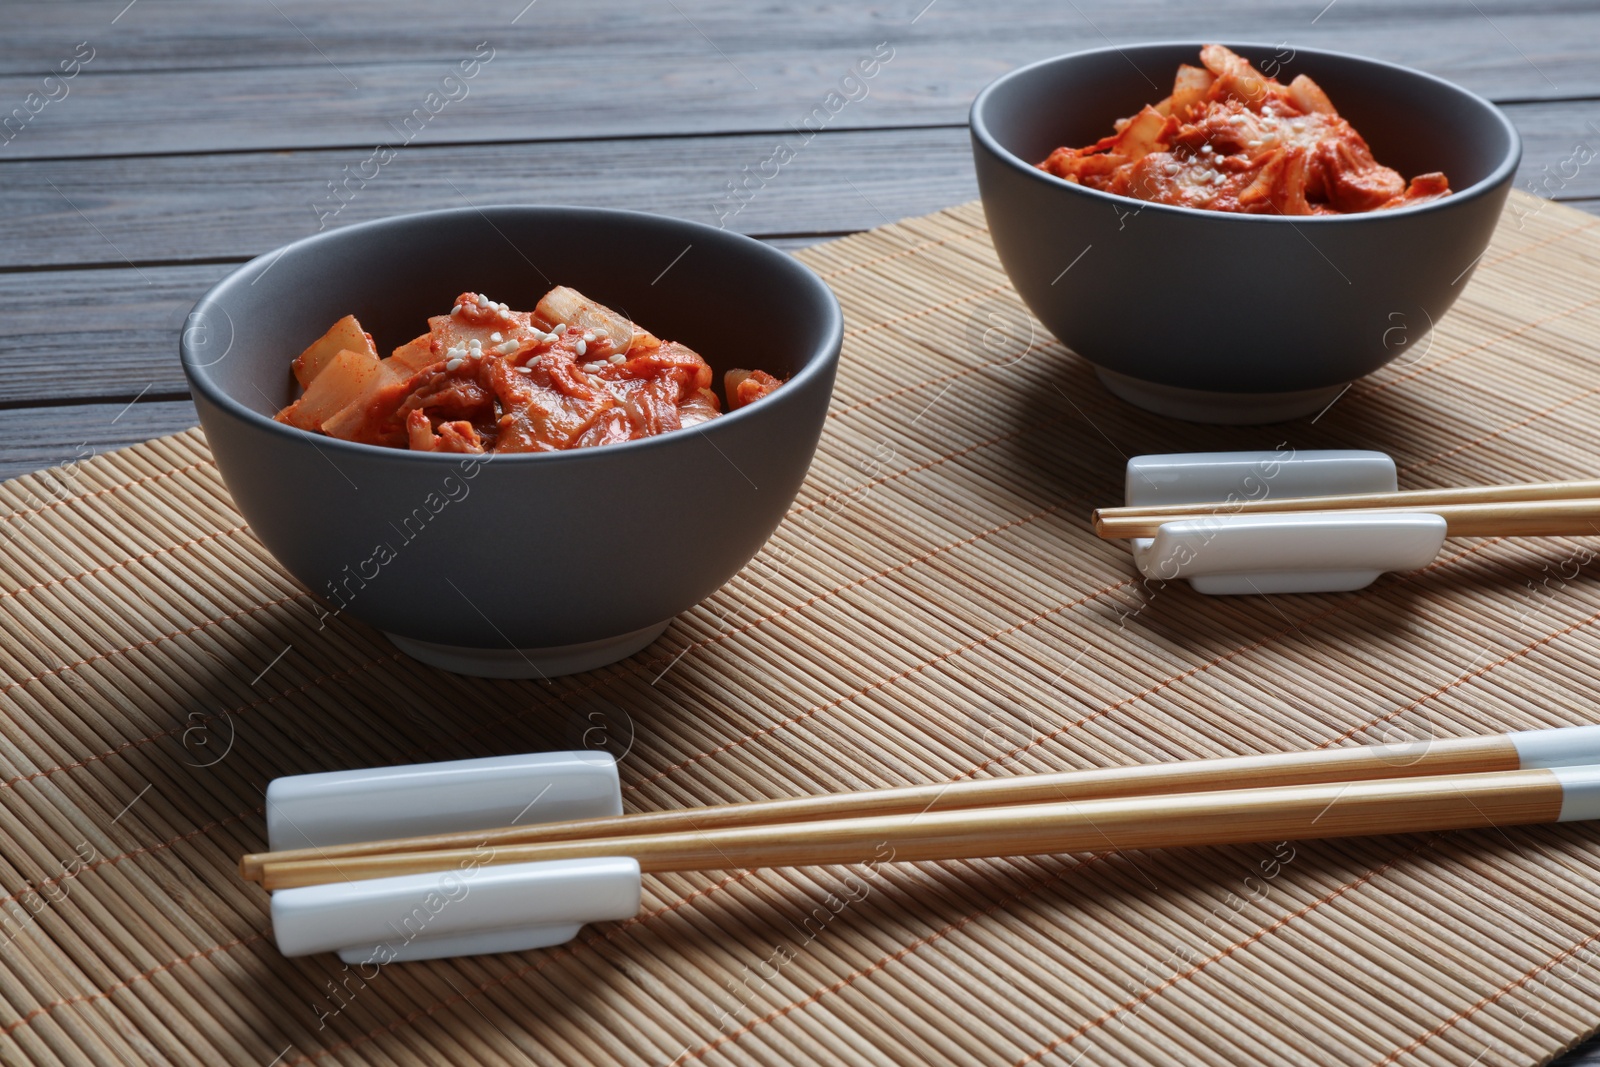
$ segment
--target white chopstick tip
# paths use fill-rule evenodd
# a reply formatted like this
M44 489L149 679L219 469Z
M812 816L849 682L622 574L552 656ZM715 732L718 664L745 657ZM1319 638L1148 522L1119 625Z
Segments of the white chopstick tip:
M1600 765L1554 767L1550 769L1562 787L1562 802L1558 822L1567 822L1600 819Z
M1582 725L1569 727L1515 731L1506 735L1517 751L1522 769L1600 765L1600 725Z

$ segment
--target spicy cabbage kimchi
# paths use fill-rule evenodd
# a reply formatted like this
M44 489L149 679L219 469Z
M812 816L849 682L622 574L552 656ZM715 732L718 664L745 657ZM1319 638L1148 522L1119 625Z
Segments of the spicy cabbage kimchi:
M380 359L373 341L352 315L344 317L293 362L292 371L305 392L275 415L279 422L344 440L412 450L464 453L553 451L613 444L699 425L723 413L709 364L686 345L659 339L621 315L569 288L556 286L529 312L515 311L478 293L462 293L449 313L429 318L429 331ZM730 411L763 398L784 383L766 372L729 370L723 387Z
M1394 170L1377 162L1364 139L1336 110L1322 88L1302 73L1285 86L1225 47L1210 44L1200 51L1201 67L1180 64L1170 96L1115 124L1116 132L1085 148L1058 147L1039 167L1048 173L1083 186L1144 201L1217 211L1304 216L1368 212L1436 200L1451 193L1445 174L1433 172L1405 180Z

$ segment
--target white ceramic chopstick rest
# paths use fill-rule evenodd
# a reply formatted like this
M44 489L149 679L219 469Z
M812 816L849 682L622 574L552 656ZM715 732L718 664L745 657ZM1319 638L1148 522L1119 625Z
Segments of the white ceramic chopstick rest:
M272 918L276 943L285 957L336 950L346 963L376 963L523 950L559 944L574 938L586 922L629 918L637 914L640 903L641 874L635 859L617 857L483 866L471 871L418 874L279 890L272 895Z
M632 917L640 907L641 879L638 863L627 856L491 866L487 848L483 863L448 872L381 878L276 891L271 899L274 937L285 956L337 950L345 963L386 962L546 947L572 939L584 923ZM269 848L276 850L622 814L616 762L604 752L581 751L531 754L294 776L273 780L266 793Z
M576 751L523 754L421 764L305 774L272 780L265 795L269 846L273 851L503 826L615 815L621 813L620 785L614 760L606 752Z
M1132 540L1134 563L1147 578L1165 580L1187 579L1196 591L1208 594L1256 594L1347 591L1365 587L1385 571L1415 569L1435 559L1447 532L1445 519L1422 511L1333 516L1311 513L1221 514L1161 524L1155 537ZM1395 491L1398 483L1392 458L1381 452L1353 450L1232 452L1150 455L1131 458L1126 468L1125 499L1129 506L1176 504Z

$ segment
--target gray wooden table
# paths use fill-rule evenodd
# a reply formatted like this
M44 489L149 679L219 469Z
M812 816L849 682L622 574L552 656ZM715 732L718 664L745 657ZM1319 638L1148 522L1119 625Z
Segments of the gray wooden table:
M1065 51L1144 39L1250 40L1360 52L1435 72L1500 102L1526 140L1520 187L1600 213L1600 3L1565 0L1532 5L1518 0L1219 0L1037 0L997 5L958 0L746 5L730 0L419 2L412 0L10 0L0 14L0 478L80 458L194 424L194 414L175 355L176 340L195 297L234 265L319 229L405 211L515 201L625 206L722 224L783 247L795 247L974 198L976 192L964 125L970 99L985 82L1016 65ZM846 98L793 160L775 171L761 164L834 91ZM853 67L870 56L889 57L873 78L849 82Z

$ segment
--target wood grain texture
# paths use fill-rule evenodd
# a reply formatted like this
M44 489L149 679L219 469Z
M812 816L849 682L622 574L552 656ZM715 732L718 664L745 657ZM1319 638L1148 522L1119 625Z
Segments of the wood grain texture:
M258 881L265 865L311 860L330 861L351 857L448 849L464 849L808 822L815 820L909 814L1057 801L1440 775L1519 769L1519 751L1507 736L1439 740L1425 748L1403 744L1149 764L1124 767L818 795L741 804L693 807L641 814L326 846L247 855L240 860L240 875Z
M1589 498L1600 498L1600 480L1586 479L1573 481L1461 487L1446 489L1297 497L1265 495L1258 499L1182 504L1106 507L1096 509L1090 517L1097 534L1103 538L1149 537L1150 523L1180 518L1198 518L1227 514L1250 514L1380 508L1415 508L1449 504Z
M564 203L645 210L699 221L758 236L854 232L977 196L966 129L822 133L803 146L791 162L737 200L727 188L771 155L778 136L579 142L551 146L509 145L408 149L339 200L327 188L357 169L372 149L319 152L264 153L0 164L0 181L7 190L7 212L0 219L0 267L57 264L127 265L226 257L241 260L327 228L405 212L501 203Z
M44 468L65 467L69 470L57 481L71 482L73 468L89 458L155 437L170 434L198 424L198 417L190 400L129 400L103 403L3 409L0 413L0 440L5 443L0 455L0 477L9 478Z
M54 39L22 44L34 69L0 76L0 100L22 102L54 65L50 57L87 40L97 51L62 99L44 108L4 149L8 158L365 145L387 137L454 65L486 40L496 56L471 83L470 94L430 122L417 143L782 130L799 121L879 42L890 42L895 58L871 84L871 95L837 114L831 128L960 123L975 91L1006 69L1060 52L1161 37L1269 41L1363 52L1428 70L1498 99L1569 98L1600 95L1600 72L1587 58L1600 50L1600 12L1574 6L1562 16L1562 37L1548 35L1549 13L1510 5L1411 4L1318 12L1265 2L1195 8L1156 2L1079 4L1075 11L1040 2L1009 9L941 3L916 17L924 2L880 10L833 3L805 13L722 4L679 6L534 6L513 26L520 5L471 3L436 11L391 54L373 46L373 24L390 13L307 3L197 20L181 2L144 0L113 25L110 5L54 5ZM166 57L156 65L135 58L141 51Z
M177 357L178 338L197 297L233 267L229 264L0 274L0 400L12 407L28 404L100 399L125 402L142 392L159 397L188 392ZM49 409L42 409L41 417L49 419Z
M29 75L49 68L41 61L84 37L108 42L91 69L117 72L312 67L334 62L342 68L449 61L489 33L504 33L518 52L544 59L562 50L579 56L660 53L685 61L719 61L717 47L733 58L782 51L791 60L887 31L930 52L997 51L1032 45L1063 51L1115 41L1182 39L1296 40L1299 44L1364 51L1434 70L1488 93L1526 95L1548 88L1539 69L1566 92L1595 83L1580 59L1598 41L1590 5L1574 0L1541 4L1537 11L1506 0L1471 5L1452 0L1403 0L1386 4L1341 1L1334 9L1248 0L1175 5L1165 0L1085 0L1065 9L1049 0L1020 0L1002 5L927 4L925 0L868 7L840 2L755 9L732 0L641 6L613 0L580 5L467 2L445 7L408 1L359 0L332 6L311 0L280 0L272 6L221 7L209 18L195 18L196 6L177 0L138 0L138 17L120 16L127 0L66 3L33 0L8 5L15 25L0 44L0 74Z
M646 874L851 864L871 855L891 856L898 862L924 862L1208 846L1520 826L1556 822L1563 805L1562 785L1548 769L1516 771L1130 797L820 820L780 825L759 825L532 844L494 844L469 848L347 856L267 860L261 871L262 888L273 890L467 869L476 862L490 865L620 856L634 858Z
M1449 537L1555 536L1560 537L1582 536L1600 531L1600 499L1592 497L1577 499L1548 499L1487 503L1455 503L1412 505L1399 504L1364 507L1315 509L1319 514L1334 518L1353 518L1391 513L1395 510L1422 511L1445 519ZM1154 537L1168 518L1119 519L1097 530L1100 537L1108 539ZM1214 517L1226 517L1226 513L1211 511L1189 516L1194 520L1203 522ZM1272 511L1250 513L1267 514Z
M968 134L964 128L827 132L814 137L771 179L754 182L748 195L734 199L727 190L771 155L781 133L744 136L408 148L366 181L356 181L336 199L328 185L358 171L372 148L307 151L0 163L0 183L7 191L7 210L0 223L0 268L52 265L143 265L223 258L241 260L326 228L417 210L511 202L567 203L646 210L713 224L756 236L853 232L976 197ZM1558 201L1600 197L1600 137L1584 123L1600 116L1596 106L1535 104L1507 108L1526 141L1517 187Z

